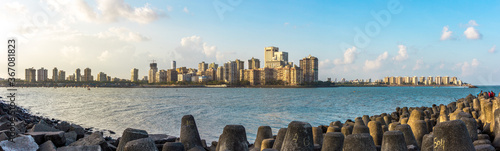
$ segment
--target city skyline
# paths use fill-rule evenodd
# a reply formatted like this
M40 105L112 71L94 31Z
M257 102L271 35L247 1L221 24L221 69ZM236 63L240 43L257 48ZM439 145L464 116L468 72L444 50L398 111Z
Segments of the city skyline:
M314 1L289 3L252 1L204 1L193 3L181 1L131 1L111 0L106 2L89 0L73 1L68 2L54 0L32 1L22 0L11 2L5 2L0 10L1 34L18 39L17 78L24 78L24 69L45 67L51 71L53 66L65 71L66 77L72 74L77 67L83 71L86 66L94 70L94 80L101 71L109 75L123 79L130 79L131 69L138 68L140 80L149 69L150 60L157 60L158 69L170 69L172 60L176 61L177 66L196 67L200 61L222 65L229 60L239 59L245 61L253 57L261 60L261 68L265 59L262 48L270 46L279 46L280 50L290 54L288 61L298 65L300 59L311 54L319 58L319 80L348 78L349 79L382 79L387 76L456 76L469 83L476 85L500 85L500 68L497 59L499 55L496 46L500 37L500 30L496 29L499 24L494 14L500 13L499 2L495 1L480 2L470 1L457 3L392 0L373 2L358 1L338 2L326 2ZM0 72L0 77L7 78L6 72ZM0 66L5 71L7 66Z

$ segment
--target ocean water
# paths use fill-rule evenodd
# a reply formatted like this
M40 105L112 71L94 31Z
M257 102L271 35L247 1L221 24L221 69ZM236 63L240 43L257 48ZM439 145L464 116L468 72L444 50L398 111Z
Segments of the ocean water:
M500 92L500 87L460 88L406 87L341 87L339 88L92 88L88 90L84 88L19 88L16 104L28 110L33 114L68 121L87 127L112 130L116 132L112 137L118 138L125 128L130 128L144 129L151 134L161 133L170 135L179 136L182 115L193 114L202 139L206 139L208 144L212 141L217 141L225 125L239 124L245 126L249 143L253 143L259 126L267 125L271 127L275 135L280 128L287 127L288 123L295 120L309 122L312 126L327 125L331 122L338 120L342 122L360 116L394 112L396 107L405 107L430 106L434 104L447 104L469 94L477 94L480 90ZM0 89L1 96L7 95L6 89Z

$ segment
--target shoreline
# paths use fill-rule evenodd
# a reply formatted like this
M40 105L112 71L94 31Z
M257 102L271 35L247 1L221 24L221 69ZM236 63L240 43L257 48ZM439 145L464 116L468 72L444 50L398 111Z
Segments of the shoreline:
M20 135L15 139L32 138L31 144L22 144L29 146L35 144L39 147L51 146L61 148L76 148L89 145L106 150L114 150L125 147L132 142L152 146L160 150L165 147L182 146L207 150L214 150L221 147L230 148L235 146L227 146L228 142L244 145L243 150L261 149L261 147L272 148L276 147L271 142L285 146L285 142L290 141L285 133L300 133L298 137L305 140L310 138L311 142L291 147L304 147L316 150L323 148L327 148L332 145L343 146L344 149L359 145L375 149L384 148L381 140L388 133L397 133L391 130L402 131L401 135L407 137L406 133L413 133L412 138L416 143L406 144L392 142L388 145L395 145L404 146L408 149L425 148L432 147L433 139L442 139L449 143L457 140L461 144L449 144L448 147L455 148L485 147L493 148L492 144L483 141L495 142L496 138L490 128L494 122L500 122L493 119L493 111L498 110L500 115L500 106L492 107L492 103L500 103L500 97L494 98L487 98L483 93L478 97L470 95L445 105L434 105L427 107L397 107L395 111L369 116L357 117L353 120L349 119L344 122L338 121L331 122L330 125L321 125L317 127L311 127L310 123L294 121L288 125L288 130L282 127L279 133L273 135L269 126L261 126L257 132L256 141L252 144L248 142L246 137L234 138L234 134L229 133L245 132L245 128L241 125L226 125L223 132L218 141L210 142L211 146L207 146L207 142L200 138L194 117L186 114L181 121L180 137L170 136L166 134L149 134L145 131L129 128L124 131L121 138L104 137L103 133L115 133L110 130L104 130L96 131L92 128L84 128L78 125L55 119L51 119L31 114L25 109L15 106L18 111L14 116L17 120L15 126ZM455 136L459 139L446 137L450 133L448 129L457 127L461 128L458 132L468 131L472 134L461 133ZM128 133L140 133L144 139L137 138L130 140L121 145L123 137L128 137ZM5 108L9 105L2 101L0 105L2 108L0 122L10 116ZM330 136L342 138L342 143L328 141ZM3 129L1 135L9 134L8 130ZM193 146L186 146L181 144L196 144ZM484 143L477 145L477 141L481 141ZM486 108L481 111L477 108ZM234 151L242 148L233 148ZM469 127L470 124L478 126ZM423 126L416 123L423 123ZM355 142L359 144L351 144Z

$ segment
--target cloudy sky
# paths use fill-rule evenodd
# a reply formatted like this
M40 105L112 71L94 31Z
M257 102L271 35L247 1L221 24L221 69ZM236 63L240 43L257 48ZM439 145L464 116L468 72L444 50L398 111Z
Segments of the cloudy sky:
M497 47L500 43L500 1L463 1L459 4L454 1L413 1L409 0L359 1L273 1L217 0L152 1L146 0L133 1L113 0L22 0L16 1L0 0L0 33L4 38L15 37L18 41L18 76L24 78L24 69L32 67L65 70L67 75L74 73L76 68L91 68L94 75L102 71L113 77L130 79L130 70L137 67L141 77L147 74L148 66L152 59L157 61L160 69L168 69L172 60L177 60L177 67L185 66L195 68L200 61L222 63L236 59L247 60L252 57L264 59L264 47L275 46L289 53L289 60L297 63L302 58L310 54L319 58L320 80L328 78L365 79L380 79L386 76L456 76L466 82L479 85L490 84L500 85L500 53ZM7 77L6 72L0 72L0 77ZM6 65L0 66L0 70L6 71ZM6 48L6 42L2 42L2 47ZM5 59L7 53L0 53Z

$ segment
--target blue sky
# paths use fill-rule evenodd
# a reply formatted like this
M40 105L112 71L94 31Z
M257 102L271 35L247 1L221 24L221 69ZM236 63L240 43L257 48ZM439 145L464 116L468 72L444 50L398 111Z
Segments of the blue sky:
M500 85L500 63L498 59L500 55L496 46L500 44L500 31L496 27L500 27L500 1L494 1L420 1L398 0L372 1L253 1L243 0L167 1L77 0L73 1L53 0L30 1L28 0L12 1L1 0L0 33L6 38L15 37L19 40L18 67L20 77L24 77L24 69L30 67L51 69L55 67L66 71L67 75L74 73L76 68L91 68L94 75L102 71L113 77L130 78L130 69L138 67L140 76L146 76L150 60L157 60L160 69L170 68L170 60L176 60L178 67L185 66L195 68L200 61L222 63L236 59L247 60L253 57L264 59L263 48L269 46L276 46L289 53L289 60L297 63L302 58L311 55L318 57L320 62L320 80L326 80L327 77L353 79L380 79L386 76L456 76L466 82L479 85L492 84ZM6 73L0 73L0 77L6 77Z

